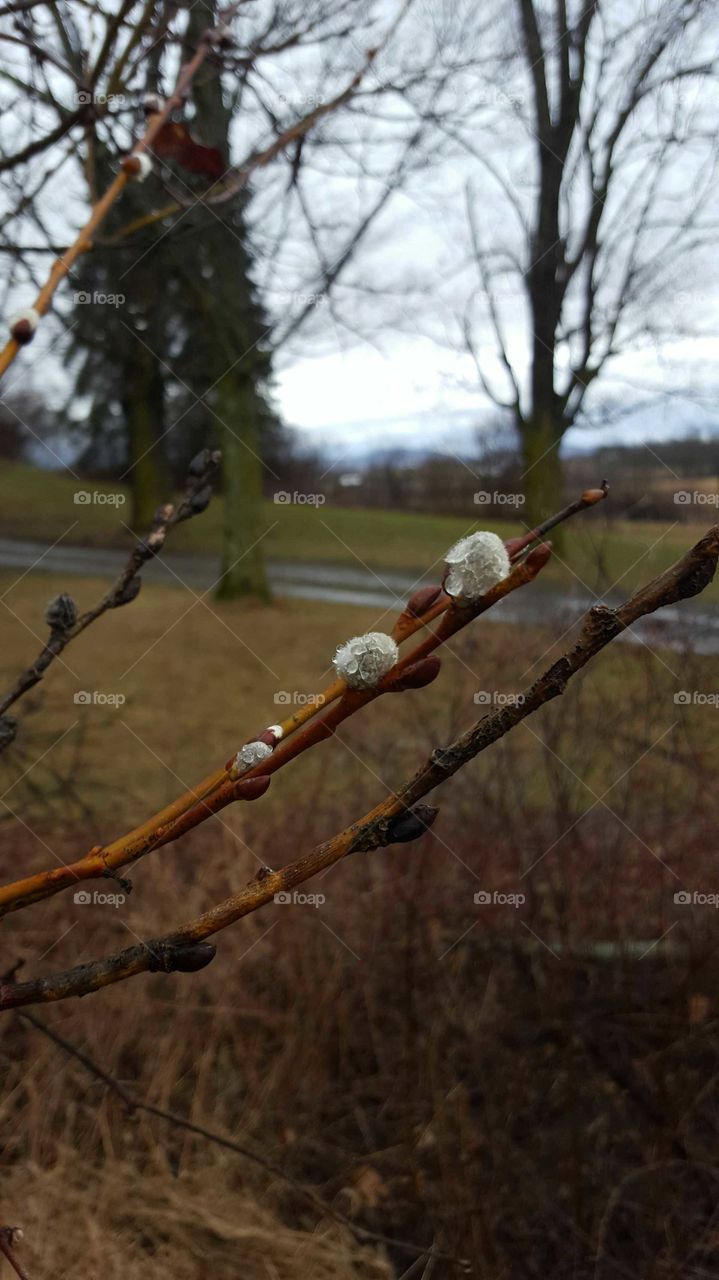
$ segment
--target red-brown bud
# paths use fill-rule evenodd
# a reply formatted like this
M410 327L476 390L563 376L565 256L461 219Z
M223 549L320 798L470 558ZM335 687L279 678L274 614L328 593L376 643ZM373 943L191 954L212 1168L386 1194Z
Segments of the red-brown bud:
M601 487L585 490L581 496L581 502L585 505L591 506L603 500L607 495L609 490L609 486L607 481L603 479Z
M20 346L28 345L34 338L40 317L38 312L32 306L17 313L10 321L9 327L11 335Z
M251 801L259 798L266 793L271 782L271 777L267 775L262 775L238 781L235 785L235 793L238 799L247 801Z
M420 617L431 608L431 607L438 599L442 590L441 586L426 586L413 593L407 603L405 612L415 617Z
M426 687L438 676L441 666L441 660L436 656L430 656L419 660L406 668L395 681L388 685L390 691L395 692Z
M505 542L505 547L511 561L516 556L532 541L532 534L510 539Z
M552 546L551 542L544 542L533 548L524 562L532 577L535 577L544 567L550 558L552 553Z

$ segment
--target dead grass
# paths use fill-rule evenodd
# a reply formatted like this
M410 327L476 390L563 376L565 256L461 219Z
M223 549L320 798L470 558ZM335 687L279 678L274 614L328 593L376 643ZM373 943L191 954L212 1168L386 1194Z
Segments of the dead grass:
M352 859L309 886L327 897L322 907L272 905L219 936L216 961L197 975L150 975L39 1014L141 1096L249 1144L371 1229L470 1255L476 1275L589 1276L566 1252L567 1222L548 1217L545 1201L557 1196L592 1258L601 1212L618 1177L667 1146L616 1085L590 1072L575 1045L593 999L610 1036L629 1007L628 1055L644 1052L643 1078L652 1079L662 1008L669 1047L682 1031L685 999L704 999L707 1027L714 1016L713 969L705 989L698 962L666 977L665 1005L645 996L655 969L638 961L618 994L605 970L575 971L563 956L607 940L619 948L672 931L651 957L710 941L713 914L677 916L671 901L677 882L712 889L711 836L716 817L716 708L674 706L675 667L684 687L712 690L715 661L614 646L553 704L442 789L437 827L420 843ZM315 690L338 639L378 622L368 611L280 603L267 610L221 605L209 612L178 590L158 587L92 629L67 655L75 674L56 666L21 729L27 765L8 755L4 801L28 823L0 823L0 866L5 877L81 851L143 817L274 716L276 688ZM199 1278L385 1277L382 1253L357 1250L278 1180L148 1116L131 1122L117 1099L29 1026L11 1018L4 1029L0 1110L6 1165L2 1216L25 1227L31 1276ZM479 713L471 697L481 687L516 693L531 676L530 663L552 660L552 634L480 624L448 651L436 686L373 708L276 780L261 803L240 806L132 869L133 892L121 907L75 905L71 893L4 921L4 966L28 977L104 954L178 923L245 884L261 861L279 866L363 811L435 745L448 740ZM15 613L36 630L43 603L63 583L25 579L6 598ZM477 888L517 889L522 872L534 861L525 913L499 908L482 915L473 900ZM129 691L123 708L81 707L80 724L55 748L52 743L74 721L79 687ZM8 614L1 668L13 672L37 642ZM658 1084L670 1094L671 1124L678 1124L695 1085L676 1067ZM589 1113L607 1162L576 1148ZM76 583L78 598L93 599L100 583ZM637 1049L638 1008L652 1031ZM391 1257L399 1275L411 1259ZM56 787L50 811L40 801Z
M94 1168L80 1162L76 1150L62 1149L51 1169L28 1163L3 1181L3 1211L8 1222L23 1224L24 1238L17 1251L34 1279L53 1276L67 1280L189 1280L237 1280L390 1280L392 1272L376 1250L358 1247L349 1234L331 1223L312 1232L288 1228L273 1212L267 1196L264 1203L227 1171L213 1165L210 1178L200 1169L191 1174L146 1173L139 1185L136 1168L117 1159ZM8 1266L0 1269L2 1279L14 1280Z

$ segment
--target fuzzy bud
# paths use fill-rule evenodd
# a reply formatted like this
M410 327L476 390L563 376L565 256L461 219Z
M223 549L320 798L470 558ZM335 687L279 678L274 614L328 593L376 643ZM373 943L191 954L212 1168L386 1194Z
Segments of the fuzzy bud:
M53 631L65 632L70 630L75 624L77 620L77 609L74 601L68 594L62 593L49 602L45 612L45 621L48 627Z
M352 638L338 648L333 661L338 676L345 681L350 689L363 690L374 688L396 663L399 655L397 644L388 634L381 632L371 632L361 636Z
M236 754L230 770L230 776L234 778L239 777L250 769L260 764L272 754L273 747L265 742L255 740L244 745Z
M446 555L447 572L444 584L445 591L460 603L476 603L493 587L507 577L510 571L510 561L505 545L497 535L488 531L481 531L459 540Z
M20 346L28 345L33 339L39 323L40 315L34 307L29 307L18 312L10 319L9 328L11 335Z

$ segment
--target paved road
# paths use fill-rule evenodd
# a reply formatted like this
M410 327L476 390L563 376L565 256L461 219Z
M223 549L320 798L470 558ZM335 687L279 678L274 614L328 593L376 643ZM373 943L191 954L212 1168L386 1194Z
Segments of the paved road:
M268 571L273 591L282 596L369 607L380 610L395 608L420 581L405 573L387 570L372 571L362 567L269 560ZM28 572L91 576L112 580L125 562L125 552L60 544L50 550L38 543L0 538L0 567L15 569L19 576ZM623 639L681 650L689 644L700 653L719 653L719 610L695 600L677 608L669 608L633 628ZM514 593L486 615L489 620L514 623L550 623L558 632L566 628L594 602L594 596L582 589L565 590L538 581L528 590ZM208 591L217 579L219 566L215 556L168 554L150 563L142 570L143 579Z

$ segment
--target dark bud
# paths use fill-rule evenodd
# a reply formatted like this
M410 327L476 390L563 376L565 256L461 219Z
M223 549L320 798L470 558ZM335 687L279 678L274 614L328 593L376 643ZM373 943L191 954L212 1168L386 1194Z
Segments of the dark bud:
M74 601L68 594L62 593L52 600L48 605L45 612L45 620L50 630L64 632L70 630L75 624L77 620L77 609Z
M416 662L404 670L400 678L392 683L389 687L393 692L400 692L405 690L422 688L432 683L439 673L441 666L441 660L435 656L429 656Z
M0 752L7 747L14 741L17 731L17 721L13 716L4 715L0 717Z
M442 590L441 586L428 586L420 589L411 596L406 605L406 612L415 617L421 617L438 600Z
M112 609L118 607L131 603L138 595L141 589L142 581L139 575L133 576L113 598L111 605Z
M207 943L195 943L197 944L177 945L167 944L160 949L153 949L153 959L150 967L151 971L178 972L196 972L209 965L216 955L216 949L214 945Z
M198 514L204 511L208 507L213 495L212 485L208 484L198 490L190 499L190 506L193 513Z
M35 335L36 327L30 319L23 317L14 322L11 328L11 335L20 346L28 345L32 342Z
M199 451L192 459L188 467L188 475L198 478L203 477L209 468L212 460L212 455L210 450L206 448Z
M387 829L387 844L411 842L425 833L433 824L439 812L438 808L422 803L418 803L410 809L390 820Z

